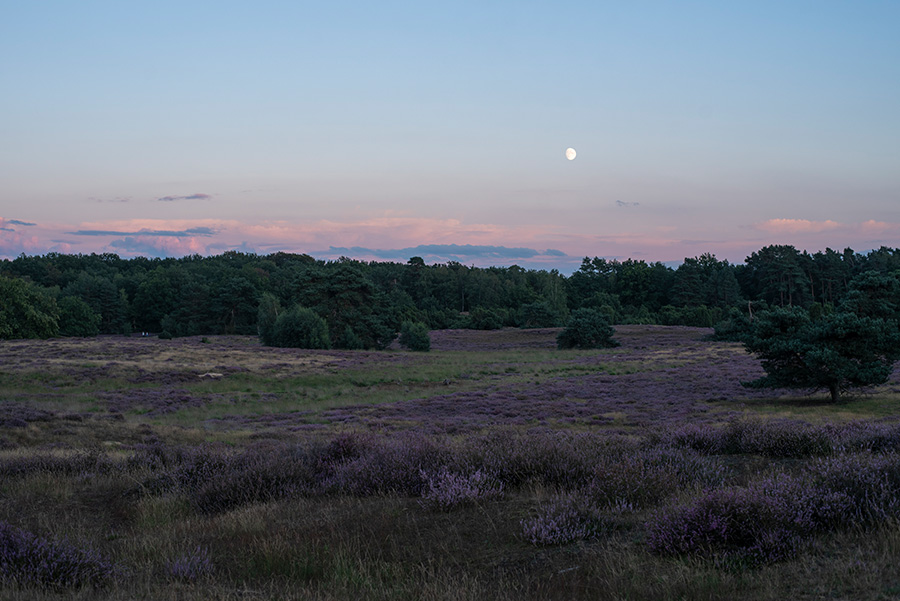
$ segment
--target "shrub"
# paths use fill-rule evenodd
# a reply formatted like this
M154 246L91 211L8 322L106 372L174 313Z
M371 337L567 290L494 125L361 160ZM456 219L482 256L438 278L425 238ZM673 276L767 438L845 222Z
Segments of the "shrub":
M720 428L708 426L687 425L672 433L672 441L675 446L692 449L705 454L741 454L750 453L776 458L798 458L829 455L834 452L835 443L831 434L824 428L793 420L771 421L735 420Z
M751 563L767 563L790 557L799 542L802 529L793 519L797 512L791 501L812 496L798 493L795 480L783 478L751 487L718 489L710 491L685 505L667 508L655 514L648 525L647 542L652 550L665 554L690 554Z
M576 348L604 348L615 347L620 344L612 338L614 330L610 325L606 317L600 310L588 308L582 308L574 311L570 317L566 327L557 337L557 344L559 349Z
M277 319L282 310L279 300L273 294L266 292L261 296L257 314L257 328L261 343L266 346L275 346L274 326Z
M479 330L493 330L500 329L504 326L505 316L501 309L489 309L482 307L477 307L469 314L469 328Z
M401 331L399 339L399 344L412 351L417 351L426 352L430 350L430 338L427 325L421 322L404 321L401 326Z
M272 338L275 346L282 347L314 349L327 349L331 347L331 342L326 322L312 310L296 304L290 309L278 315L273 327Z
M745 314L738 308L732 306L727 317L717 322L714 326L714 333L708 337L712 340L736 342L742 342L751 332L752 326L749 316Z
M536 545L559 545L591 538L597 534L600 528L600 522L597 516L585 502L582 498L572 495L565 495L559 497L549 504L541 508L536 516L523 520L521 524L523 537L529 542Z
M503 484L494 477L480 469L468 474L462 474L442 468L437 471L429 474L422 471L425 486L422 496L422 504L426 507L438 510L447 511L460 506L498 498L503 495Z
M365 348L365 344L361 337L358 335L350 325L346 325L340 336L336 338L334 347L347 350L361 350Z
M59 335L70 337L91 337L98 336L101 316L94 312L88 304L80 298L72 296L62 297L58 302L59 314Z
M59 589L102 585L113 579L120 571L116 565L102 557L95 551L74 546L64 541L53 541L14 527L4 522L0 522L0 581L21 586L35 586Z
M557 312L552 309L549 303L545 302L538 302L522 305L520 310L521 314L521 328L533 328L556 327L559 323L559 316Z
M421 496L427 484L423 474L435 471L445 464L448 453L446 445L425 437L413 434L405 434L392 438L384 438L370 444L363 454L353 455L362 450L355 446L356 442L351 440L349 449L346 461L330 462L325 465L325 490L361 496L385 493L394 493Z
M612 507L637 509L651 506L680 491L700 485L712 486L721 484L724 478L721 465L703 459L692 452L661 448L652 448L619 455L609 454L597 463L586 491L591 502L598 510Z
M307 492L315 488L317 466L315 459L282 449L274 453L252 448L237 454L230 454L226 451L206 446L193 449L166 449L155 446L141 447L127 466L153 470L158 474L142 483L141 490L151 494L176 492L185 495L192 506L201 513L213 514L231 510L244 505L280 499Z
M796 477L784 475L755 482L748 487L713 490L687 504L658 511L648 525L648 543L654 551L669 554L690 554L755 563L766 563L790 557L799 543L813 535L843 528L866 527L894 519L900 514L900 460L893 456L854 455L818 461L807 475Z
M167 564L167 572L169 577L174 580L189 582L193 582L201 578L207 577L212 574L212 565L208 551L205 547L198 547L189 553L180 556Z

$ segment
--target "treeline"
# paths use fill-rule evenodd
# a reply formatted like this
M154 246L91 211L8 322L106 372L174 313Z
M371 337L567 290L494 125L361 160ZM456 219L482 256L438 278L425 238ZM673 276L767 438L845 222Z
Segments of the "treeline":
M884 247L862 255L850 249L810 254L785 245L771 245L751 254L743 264L732 264L709 254L687 259L677 268L630 259L624 261L585 258L579 270L567 278L555 270L527 270L517 266L478 268L452 262L427 266L418 256L405 263L317 260L302 254L278 253L262 256L231 251L210 257L124 259L114 254L21 256L0 262L0 338L79 336L149 332L175 336L207 334L257 334L261 303L265 297L275 311L303 307L324 320L332 346L347 348L380 348L391 342L404 321L425 323L431 329L455 328L548 327L563 325L570 311L581 308L598 309L613 323L651 323L710 327L727 317L733 308L757 310L776 306L835 307L851 296L872 298L872 291L861 294L863 287L876 287L875 298L897 293L900 250Z

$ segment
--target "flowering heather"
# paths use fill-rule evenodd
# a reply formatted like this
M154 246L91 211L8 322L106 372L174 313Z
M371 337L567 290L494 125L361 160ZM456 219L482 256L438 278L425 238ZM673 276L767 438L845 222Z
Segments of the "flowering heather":
M19 454L4 457L0 457L0 476L7 478L27 476L37 473L47 473L85 477L103 473L109 473L115 465L105 453L95 450L62 455L45 453Z
M0 404L0 428L23 428L32 422L45 422L50 421L56 416L55 412L43 409L39 409L27 404L17 402L5 401Z
M788 557L801 541L815 535L843 528L866 527L900 516L900 457L895 455L875 456L865 453L818 460L804 475L765 478L747 486L712 490L685 504L660 510L648 524L648 545L655 551L667 554L693 554L745 559L755 562L773 562Z
M512 430L496 429L485 434L467 437L458 452L463 461L469 465L478 466L491 473L508 485L517 486L527 482L531 482L554 486L574 487L588 479L594 464L603 453L609 441L606 437L592 434L575 434L567 431L533 430L522 432Z
M116 391L97 393L97 398L106 402L107 410L111 412L120 413L141 410L149 416L154 417L171 413L187 408L200 408L215 400L222 399L223 395L212 395L196 396L187 390L166 387L158 388L133 388L126 391ZM192 373L191 380L197 379Z
M536 516L521 521L522 535L525 540L536 545L554 545L565 544L594 537L598 534L601 527L601 522L593 509L585 503L583 498L576 495L563 495L541 508Z
M849 452L856 451L869 451L873 453L895 453L900 452L900 423L884 423L869 421L859 421L840 426L830 426L828 429L836 444L841 450Z
M193 582L203 578L209 577L213 571L213 567L208 549L204 547L199 546L190 552L180 556L168 563L166 567L169 578L180 581L189 582Z
M227 511L243 505L285 498L309 489L314 476L311 463L284 453L284 448L272 453L251 448L237 455L210 446L196 449L180 449L174 452L167 452L151 446L139 449L131 465L136 467L142 464L149 467L163 467L158 473L144 482L141 488L145 493L156 494L172 492L185 494L193 506L202 513L217 513Z
M605 456L596 464L585 492L592 505L600 509L620 507L640 508L653 506L675 493L693 488L721 485L724 479L724 471L720 465L709 461L693 453L664 448L651 448L634 452Z
M445 511L461 506L499 498L503 493L503 484L494 477L478 469L471 473L465 474L441 469L436 472L430 473L421 472L425 484L422 496L422 505L428 508Z
M790 503L793 497L788 491L754 488L731 488L711 490L685 505L662 510L653 517L648 525L647 543L653 551L665 554L693 554L761 563L776 561L789 557L798 545L800 533L794 524Z
M757 454L774 458L795 458L830 455L834 450L834 436L827 428L793 420L766 421L741 419L729 422L726 426L717 428L706 425L686 425L672 433L671 437L674 444L679 447L690 448L706 454Z
M875 525L882 521L900 517L900 455L891 453L886 455L873 455L866 453L859 453L838 456L820 460L812 464L809 469L816 484L825 491L832 494L845 496L852 504L841 517L844 523L865 526Z
M53 541L12 526L4 522L0 522L0 580L5 584L12 584L22 586L37 586L57 589L104 585L114 579L121 571L117 566L92 550L75 546L65 541Z
M420 496L425 488L426 481L422 474L438 469L446 460L447 448L426 437L410 433L404 433L396 438L384 438L377 444L372 446L365 454L327 465L327 475L324 483L325 489L361 496L384 493L397 493Z

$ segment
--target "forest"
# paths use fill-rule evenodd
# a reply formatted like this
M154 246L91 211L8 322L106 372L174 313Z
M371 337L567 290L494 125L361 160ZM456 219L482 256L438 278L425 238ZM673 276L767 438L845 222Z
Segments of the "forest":
M302 306L326 321L332 347L382 349L395 338L403 322L425 323L430 330L457 328L487 330L508 327L551 327L564 325L570 312L584 307L600 310L612 324L649 324L712 327L734 315L778 307L801 307L819 314L851 302L872 316L896 318L900 291L900 250L884 247L865 253L827 249L811 254L789 245L769 245L749 255L743 264L733 264L709 254L687 259L675 269L658 262L629 259L623 261L584 257L580 268L568 277L555 270L527 270L517 266L478 268L456 262L428 265L417 256L405 263L363 262L346 258L327 262L302 254L277 253L263 256L230 251L217 256L172 258L121 258L115 254L65 255L22 256L0 262L0 338L39 338L144 332L165 337L223 334L257 334L260 305L264 297L284 308Z

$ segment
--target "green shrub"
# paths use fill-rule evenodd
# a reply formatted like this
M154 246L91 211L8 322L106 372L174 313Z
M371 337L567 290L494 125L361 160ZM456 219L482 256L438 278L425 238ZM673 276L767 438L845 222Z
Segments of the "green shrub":
M261 297L258 309L257 318L257 327L261 343L266 346L275 346L274 333L274 326L279 314L283 312L279 300L273 294L266 292Z
M401 331L399 339L399 343L404 347L412 351L417 351L426 352L430 350L430 339L428 327L425 323L409 321L404 321L401 326Z
M557 344L559 349L574 348L606 348L618 346L618 342L612 338L614 330L610 325L604 313L597 309L581 308L572 312L566 327L557 337Z
M72 296L62 297L58 302L59 314L59 335L73 337L91 337L98 336L101 316L94 312L88 304L80 298Z
M292 308L278 315L273 327L273 346L295 348L318 349L327 349L331 347L331 343L326 322L312 310L295 304Z
M537 302L522 305L521 310L521 328L534 328L555 327L561 324L558 313L552 309L548 302Z
M483 307L478 307L471 311L469 318L470 328L478 330L492 330L501 329L504 324L504 316L500 310L492 309L487 309Z
M341 335L336 339L335 344L336 348L348 350L362 350L366 348L363 340L354 330L350 325L346 325Z

